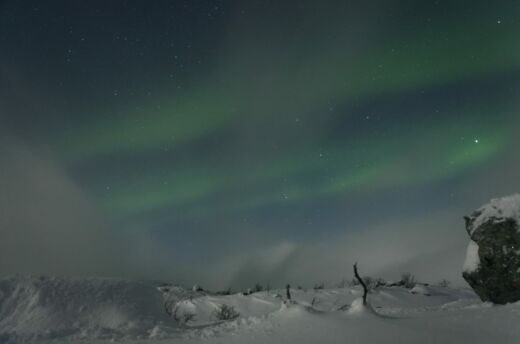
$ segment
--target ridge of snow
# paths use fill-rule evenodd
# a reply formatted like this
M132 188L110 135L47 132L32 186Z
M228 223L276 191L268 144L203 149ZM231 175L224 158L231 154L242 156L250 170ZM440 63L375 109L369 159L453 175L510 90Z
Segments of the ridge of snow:
M364 304L363 302L363 298L361 297L353 300L348 310L348 314L353 314L357 315L366 314L372 314L377 315L377 314L373 308L370 304L371 303Z

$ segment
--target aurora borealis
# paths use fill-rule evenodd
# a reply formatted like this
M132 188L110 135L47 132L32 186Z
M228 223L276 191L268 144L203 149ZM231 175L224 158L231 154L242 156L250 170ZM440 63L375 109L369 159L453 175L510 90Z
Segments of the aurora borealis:
M450 1L118 1L0 1L0 133L3 144L0 153L1 183L6 191L0 199L7 220L0 221L0 235L13 239L9 252L22 251L28 241L37 248L28 253L33 262L49 251L58 252L52 263L0 263L0 273L72 273L61 265L67 242L50 240L39 245L38 238L66 235L88 238L89 245L107 244L94 262L90 250L77 241L76 273L195 280L221 287L265 281L275 284L289 279L311 284L314 278L331 282L342 278L341 264L349 264L350 254L367 255L368 272L432 268L421 256L447 256L444 249L460 250L465 239L461 216L490 198L519 191L520 157L517 152L520 102L520 5L515 2ZM445 262L439 276L456 277L458 261ZM31 183L65 189L53 195L54 188L30 188ZM72 220L59 221L61 204ZM85 217L80 234L75 235L75 222ZM5 253L1 260L16 260L16 253ZM113 253L118 264L107 263ZM370 247L385 247L371 253Z

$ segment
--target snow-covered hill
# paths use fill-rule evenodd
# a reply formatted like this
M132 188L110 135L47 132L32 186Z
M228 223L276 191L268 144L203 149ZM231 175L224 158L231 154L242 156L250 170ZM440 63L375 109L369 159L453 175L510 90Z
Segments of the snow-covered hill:
M359 302L361 291L359 287L315 290L292 290L293 303L286 304L282 297L283 291L262 292L249 295L240 294L220 296L190 291L179 287L169 286L158 287L158 283L99 279L77 279L15 277L0 280L0 343L40 342L45 343L100 343L114 341L128 343L319 343L492 343L520 343L520 304L494 306L480 302L470 290L419 286L411 290L400 287L381 287L369 294L370 308L364 308ZM216 313L224 304L233 308L240 316L228 321L219 320Z
M105 338L138 337L158 324L169 324L171 320L163 310L163 298L156 288L158 283L148 282L134 282L106 279L70 279L39 277L16 277L0 280L0 342L10 339L13 341L61 338L65 337L78 338Z

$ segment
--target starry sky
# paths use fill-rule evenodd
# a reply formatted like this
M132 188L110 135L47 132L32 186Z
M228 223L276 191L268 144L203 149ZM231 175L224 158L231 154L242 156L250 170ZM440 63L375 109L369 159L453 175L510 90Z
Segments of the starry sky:
M431 282L444 277L459 281L467 239L461 216L495 197L520 191L520 156L518 152L520 120L520 5L515 1L414 1L410 0L338 1L121 1L4 1L0 4L0 275L13 273L85 275L165 279L187 284L198 281L215 288L240 287L256 283L333 283L351 277L350 266L357 259L366 273L392 278L408 270Z

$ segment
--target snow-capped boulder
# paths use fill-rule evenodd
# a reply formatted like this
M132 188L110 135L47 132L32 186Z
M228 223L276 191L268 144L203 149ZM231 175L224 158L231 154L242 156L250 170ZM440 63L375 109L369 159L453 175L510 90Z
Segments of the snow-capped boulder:
M499 304L503 304L520 300L520 194L493 200L488 204L476 210L470 215L465 217L466 223L466 229L471 239L468 247L463 276L470 285L483 301L489 301Z

